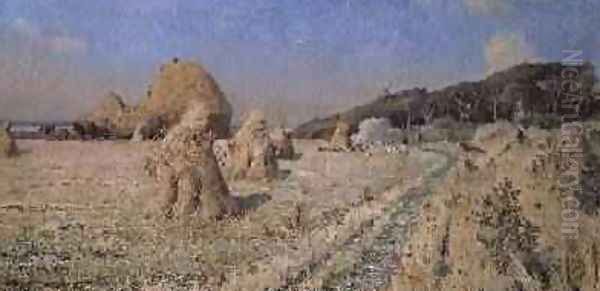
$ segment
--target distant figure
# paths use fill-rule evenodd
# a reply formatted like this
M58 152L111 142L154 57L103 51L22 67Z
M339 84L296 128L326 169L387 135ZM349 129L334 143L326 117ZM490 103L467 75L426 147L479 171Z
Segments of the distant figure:
M521 144L525 141L526 137L525 135L525 131L523 127L519 125L518 130L517 139L520 144Z

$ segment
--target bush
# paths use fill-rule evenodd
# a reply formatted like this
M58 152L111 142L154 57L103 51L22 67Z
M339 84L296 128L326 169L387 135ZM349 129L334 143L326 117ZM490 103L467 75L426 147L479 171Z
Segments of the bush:
M474 139L478 141L481 141L494 138L503 137L511 137L511 136L516 138L517 134L517 127L513 124L507 121L502 120L495 123L491 123L482 125L478 127L475 134Z
M444 118L440 118L433 120L432 124L432 127L442 129L455 129L459 127L458 122L451 118L447 117L442 117Z
M557 128L561 126L562 122L559 116L551 114L542 114L534 113L533 115L525 117L521 120L521 124L526 128L533 126L538 127L542 129L552 129Z
M431 124L431 129L424 130L422 134L423 141L433 142L447 140L451 142L456 142L469 140L473 138L476 129L476 125L470 122L458 122L451 118L447 117L443 117L434 120Z
M429 143L445 141L449 140L451 135L451 131L448 129L430 127L432 128L426 128L424 129L420 132L421 136L421 141Z
M477 234L477 240L485 245L492 256L497 269L502 274L507 274L510 268L512 261L511 254L521 254L530 255L534 253L538 245L539 228L535 226L523 215L519 197L521 194L521 190L515 187L510 179L506 178L493 188L493 193L484 195L480 205L480 209L474 212L476 220L479 225L479 230Z
M370 118L364 120L359 124L359 128L357 133L351 136L351 140L354 145L361 144L376 142L386 142L391 140L390 131L393 129L390 121L386 118Z

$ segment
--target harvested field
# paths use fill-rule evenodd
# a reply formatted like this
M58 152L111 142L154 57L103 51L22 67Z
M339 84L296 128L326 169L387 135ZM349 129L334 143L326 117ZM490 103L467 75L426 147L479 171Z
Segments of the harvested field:
M387 206L404 193L403 189L418 186L424 169L436 159L436 155L423 155L416 148L408 155L373 155L369 157L360 153L331 153L317 151L326 142L295 140L293 145L301 156L298 160L280 161L280 178L270 182L237 181L228 183L234 196L238 196L245 210L243 217L210 222L191 219L176 222L152 215L157 192L154 181L144 173L144 157L151 151L152 142L135 144L117 141L95 142L76 142L18 141L22 154L14 159L0 160L0 257L9 264L0 264L0 287L9 289L42 287L105 290L112 288L159 290L188 290L197 286L201 290L261 290L266 287L282 287L307 267L327 261L327 256L343 248L341 243L355 236L370 235L360 227L367 221L385 225Z

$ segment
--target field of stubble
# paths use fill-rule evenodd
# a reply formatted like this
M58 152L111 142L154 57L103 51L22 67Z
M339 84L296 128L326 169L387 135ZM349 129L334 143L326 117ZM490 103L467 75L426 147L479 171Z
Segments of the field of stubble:
M19 141L20 155L14 159L0 160L0 289L91 290L257 290L267 287L279 287L317 263L327 265L319 276L326 277L349 262L326 260L344 248L343 244L354 237L369 236L367 222L374 227L391 202L417 181L424 161L411 155L376 155L369 157L359 153L322 153L317 151L320 141L294 141L301 156L297 161L280 161L281 178L275 182L265 183L235 182L229 184L232 192L248 204L247 214L241 218L204 223L191 219L184 221L167 221L155 215L156 185L143 171L144 160L153 143L133 144L126 142L69 142ZM322 285L323 280L315 275L310 284Z

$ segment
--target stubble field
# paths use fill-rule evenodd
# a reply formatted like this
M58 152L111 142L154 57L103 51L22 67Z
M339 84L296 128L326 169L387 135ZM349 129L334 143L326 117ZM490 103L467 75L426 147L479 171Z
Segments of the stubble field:
M419 186L422 170L435 159L434 155L412 154L376 154L369 157L360 153L327 153L316 151L323 142L298 140L294 143L301 156L295 161L280 161L280 178L272 182L229 182L232 191L244 204L246 214L241 217L206 223L191 218L184 221L168 221L156 215L157 188L154 181L144 173L144 161L154 145L150 142L138 144L119 141L81 142L19 141L20 156L0 161L0 267L0 288L9 289L22 288L56 290L104 289L119 288L126 290L252 290L293 285L324 286L355 264L362 249L386 222L388 207L409 189ZM339 260L341 252L347 260ZM309 277L304 274L314 271Z

